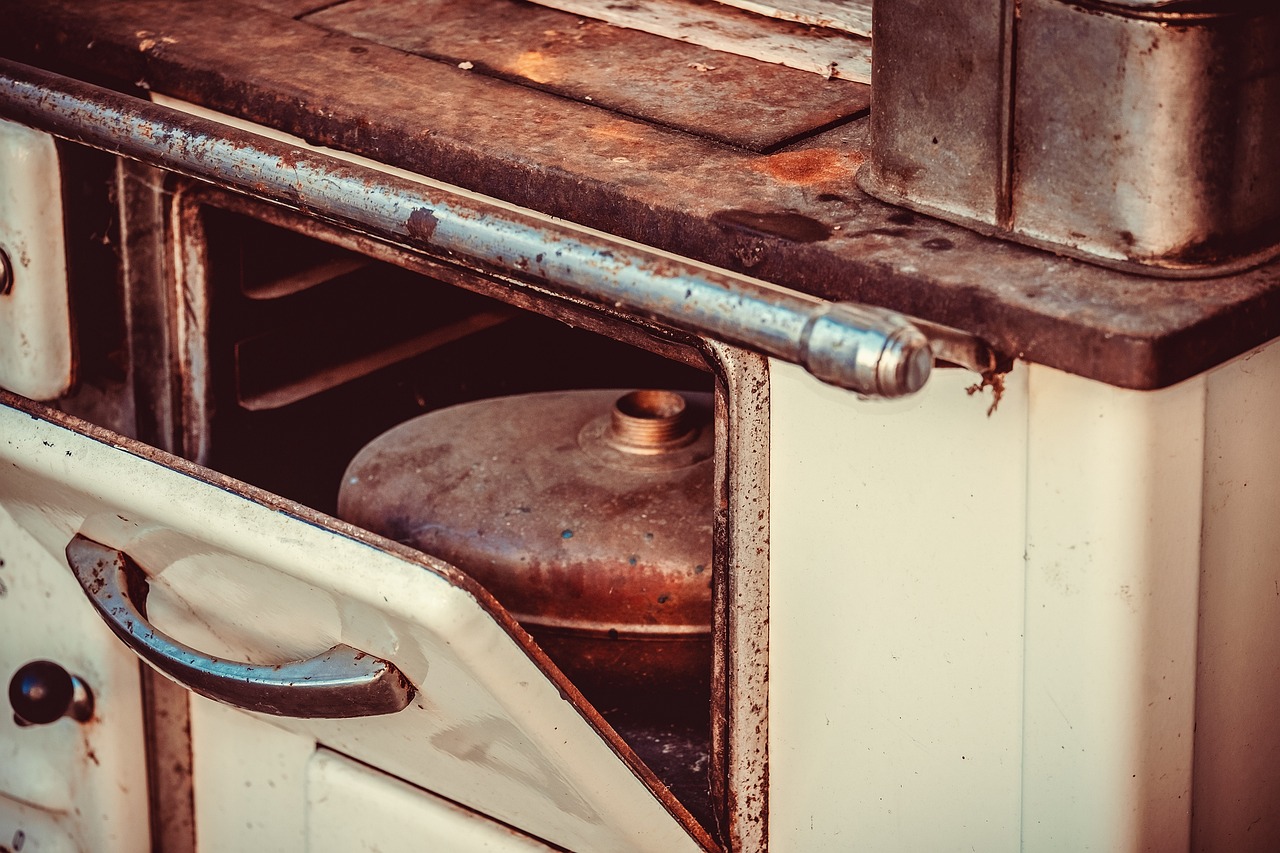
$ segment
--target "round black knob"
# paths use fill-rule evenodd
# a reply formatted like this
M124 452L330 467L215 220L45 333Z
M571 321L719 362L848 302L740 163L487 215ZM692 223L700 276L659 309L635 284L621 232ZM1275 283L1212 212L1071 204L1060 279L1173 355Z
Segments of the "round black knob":
M3 248L0 248L0 296L6 295L11 291L13 283L13 274L12 265Z
M50 724L65 716L84 722L92 716L92 694L82 680L71 674L58 664L48 660L38 660L27 663L16 672L9 684L9 700L18 723L26 725Z

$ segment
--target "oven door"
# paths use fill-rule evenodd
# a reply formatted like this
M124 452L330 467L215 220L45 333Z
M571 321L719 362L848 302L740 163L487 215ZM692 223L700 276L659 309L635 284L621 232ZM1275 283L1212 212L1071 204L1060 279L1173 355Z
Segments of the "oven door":
M197 849L328 850L357 839L386 849L543 849L541 840L568 850L699 850L709 845L688 816L483 589L445 563L91 425L0 391L0 523L40 561L32 583L73 589L57 618L100 639L109 630L164 674L202 695L190 698ZM103 747L75 735L140 712L117 643L108 653L124 686L89 683L97 701L88 724L67 719L8 732L19 753L41 753L47 730L63 731L86 750L101 752ZM0 789L27 808L43 802L28 792ZM7 644L0 652L9 673L22 665ZM113 752L122 784L138 780ZM64 802L49 802L47 812L71 811ZM146 825L136 811L129 823Z

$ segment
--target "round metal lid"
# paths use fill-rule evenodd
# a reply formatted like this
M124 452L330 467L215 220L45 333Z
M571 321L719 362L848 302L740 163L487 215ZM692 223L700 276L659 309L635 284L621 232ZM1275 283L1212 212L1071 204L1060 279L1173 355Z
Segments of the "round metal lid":
M524 626L608 637L658 640L709 637L712 534L712 403L710 395L649 391L591 390L544 393L483 400L432 412L398 426L368 444L349 465L339 495L340 517L451 562L483 583Z

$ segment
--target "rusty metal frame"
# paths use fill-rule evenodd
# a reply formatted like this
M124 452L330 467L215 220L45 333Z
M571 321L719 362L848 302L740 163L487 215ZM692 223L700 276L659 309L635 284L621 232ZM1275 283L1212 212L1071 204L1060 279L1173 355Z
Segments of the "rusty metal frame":
M167 225L169 194L165 187L166 174L159 169L125 159L117 159L114 182L119 224L119 262L126 308L129 362L137 438L168 452L179 451L178 422L173 385L176 374L171 354L173 350L172 309L163 283L168 279Z
M722 806L722 832L732 853L761 853L768 849L769 532L770 401L768 360L759 355L709 339L703 345L715 373L716 447L713 601L713 724L712 729L713 793Z
M183 456L201 465L209 465L212 440L208 430L213 410L213 394L210 375L209 326L211 295L207 269L207 242L199 203L188 194L185 187L180 187L175 194L169 210L170 223L171 277L168 283L173 306L174 339L179 397L181 447Z

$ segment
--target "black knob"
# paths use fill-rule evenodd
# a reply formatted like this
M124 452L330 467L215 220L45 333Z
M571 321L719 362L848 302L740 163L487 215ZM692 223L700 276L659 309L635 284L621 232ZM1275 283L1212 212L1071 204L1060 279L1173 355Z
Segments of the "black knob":
M92 717L92 693L83 681L52 661L38 660L27 663L16 672L9 684L9 700L15 715L15 721L22 725L51 724L66 715L82 723Z
M0 296L6 295L11 291L13 283L13 276L12 265L3 248L0 248Z

